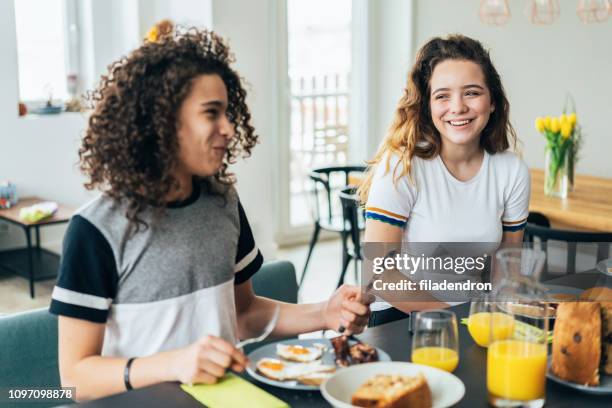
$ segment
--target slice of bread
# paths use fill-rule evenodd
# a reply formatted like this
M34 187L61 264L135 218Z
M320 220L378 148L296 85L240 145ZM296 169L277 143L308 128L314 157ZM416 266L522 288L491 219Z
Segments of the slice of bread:
M317 372L315 373L311 373L298 377L297 380L301 383L305 385L310 385L319 386L327 379L333 376L334 372Z
M431 393L426 380L422 374L415 376L389 375L378 375L372 378L360 386L352 396L352 404L361 407L390 408L428 408L432 406L432 400Z

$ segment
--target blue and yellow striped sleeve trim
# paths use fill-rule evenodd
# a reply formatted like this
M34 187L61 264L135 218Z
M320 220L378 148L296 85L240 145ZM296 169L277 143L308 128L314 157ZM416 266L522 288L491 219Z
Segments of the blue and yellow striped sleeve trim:
M366 219L371 219L387 223L396 226L400 227L404 227L407 221L407 217L382 209L374 207L366 207L365 216Z
M524 228L525 228L527 222L527 218L526 218L516 221L506 221L502 220L502 227L503 231L514 232L514 231L518 231Z

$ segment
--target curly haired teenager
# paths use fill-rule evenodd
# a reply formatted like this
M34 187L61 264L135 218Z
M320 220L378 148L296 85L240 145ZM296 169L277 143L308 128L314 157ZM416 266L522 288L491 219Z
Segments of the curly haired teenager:
M458 242L521 243L528 212L530 177L526 164L508 148L516 145L517 138L509 120L509 104L500 78L487 52L479 41L460 35L452 35L446 38L433 38L421 48L408 78L407 86L398 104L392 125L374 158L360 190L361 199L366 205L366 222L365 241L393 243L424 242ZM413 309L446 306L442 304L411 303L408 299L393 306L380 301L372 305L371 326L406 317L405 313Z
M71 220L64 241L60 275L52 296L51 312L59 315L59 362L62 385L76 387L78 400L90 399L166 381L190 383L213 383L229 369L243 371L246 357L234 345L237 340L259 335L279 304L281 314L273 335L283 336L343 326L353 332L360 332L368 322L369 310L357 287L341 286L326 303L290 305L254 295L250 279L262 265L262 259L227 168L238 156L248 156L257 142L240 77L230 66L234 59L221 39L211 32L193 29L170 33L147 43L113 64L92 96L94 109L80 150L81 168L89 178L86 188L100 188L103 194L79 210Z

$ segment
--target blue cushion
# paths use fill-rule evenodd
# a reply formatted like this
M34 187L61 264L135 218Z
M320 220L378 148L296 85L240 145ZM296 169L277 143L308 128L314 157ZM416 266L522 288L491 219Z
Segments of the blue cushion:
M288 303L297 303L298 299L298 286L296 276L295 269L292 263L288 261L271 261L265 263L262 267L252 278L252 282L253 290L256 295ZM253 350L269 343L282 340L278 338L274 338L269 340L246 346L244 350L247 354Z
M60 381L58 363L58 347L57 318L45 308L0 318L0 371L0 384L4 387L26 388L33 387L51 387L56 388L60 386ZM53 406L59 403L42 403L32 404L20 403L18 407L36 406L34 407Z
M288 261L272 261L265 263L259 271L253 276L252 280L253 290L256 295L273 299L289 303L297 303L298 297L298 287L296 277L295 269L292 263Z

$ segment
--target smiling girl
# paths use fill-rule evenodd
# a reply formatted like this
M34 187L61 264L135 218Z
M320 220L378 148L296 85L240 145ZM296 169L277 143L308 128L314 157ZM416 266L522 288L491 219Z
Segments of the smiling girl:
M101 188L103 194L79 210L70 222L64 241L58 281L52 295L51 312L59 315L59 364L62 385L76 387L77 399L91 399L160 382L213 383L231 369L242 371L247 361L242 351L235 347L236 340L259 336L278 306L281 313L272 335L288 336L325 329L347 328L349 332L361 332L367 323L369 311L357 287L341 286L326 303L293 305L255 296L250 279L261 267L263 261L227 167L239 156L247 156L258 141L245 100L246 94L238 74L229 66L233 59L222 39L210 32L191 29L185 32L171 32L158 40L148 42L112 65L93 95L93 111L79 152L82 169L89 179L86 188Z
M478 41L461 35L453 35L446 38L433 38L421 48L409 76L404 94L400 100L390 129L371 163L369 171L360 188L361 200L366 203L366 242L494 242L521 243L528 212L530 181L527 165L508 148L516 146L516 134L509 121L509 105L499 75L493 65L488 53ZM395 304L399 310L384 302L373 304L370 326L406 317L405 312L426 306L408 302Z

